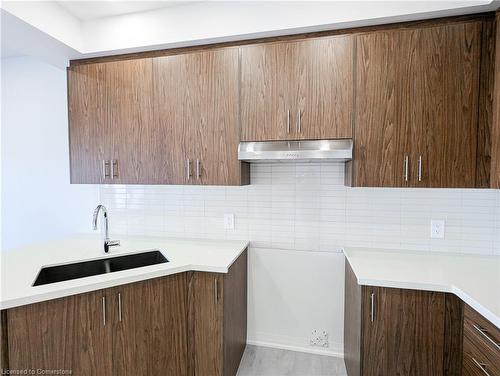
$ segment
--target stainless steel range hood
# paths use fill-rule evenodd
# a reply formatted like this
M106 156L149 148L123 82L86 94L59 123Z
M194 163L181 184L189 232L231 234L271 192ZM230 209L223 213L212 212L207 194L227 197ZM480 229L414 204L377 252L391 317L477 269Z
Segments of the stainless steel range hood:
M240 142L238 149L238 159L247 162L275 162L298 161L347 161L352 159L352 152L353 144L352 139L340 139L336 140L319 140L297 141L276 141L254 142Z

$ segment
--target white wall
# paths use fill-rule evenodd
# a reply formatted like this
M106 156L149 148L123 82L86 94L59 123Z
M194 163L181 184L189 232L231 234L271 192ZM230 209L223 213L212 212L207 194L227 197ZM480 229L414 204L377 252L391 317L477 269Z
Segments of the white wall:
M85 45L85 53L91 54L113 50L123 50L151 46L191 45L216 41L295 33L369 25L418 19L485 11L491 6L491 1L483 0L465 1L446 0L442 1L215 1L195 2L184 5L151 11L118 16L101 18L82 22Z
M255 164L251 166L252 185L243 187L177 186L102 186L100 190L101 200L110 211L112 233L119 233L231 239L249 239L252 246L249 253L249 342L312 351L324 350L332 354L342 354L344 257L336 251L343 246L355 246L413 250L425 252L436 251L500 255L500 190L452 189L374 189L344 187L343 163L278 164ZM311 329L325 329L329 332L330 346L327 350L308 346ZM446 239L430 239L430 219L446 219ZM235 230L223 230L223 213L235 213Z
M251 248L249 252L248 343L253 344L338 356L343 356L344 258L343 253ZM329 337L329 348L310 347L308 340L312 329L327 330Z
M1 60L1 116L2 148L1 152L2 218L2 251L33 242L61 236L90 229L92 211L97 199L97 188L93 186L69 185L68 131L66 87L66 71L30 58L21 57Z

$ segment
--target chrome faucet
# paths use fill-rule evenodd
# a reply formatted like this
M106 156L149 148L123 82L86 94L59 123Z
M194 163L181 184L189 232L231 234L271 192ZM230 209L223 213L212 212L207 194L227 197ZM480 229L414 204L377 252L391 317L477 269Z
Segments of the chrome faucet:
M117 246L121 245L119 240L110 240L109 235L108 215L107 210L102 204L98 205L94 211L93 216L93 230L97 230L97 225L98 215L101 210L102 210L104 218L105 233L104 246L104 252L108 253L109 249L109 247Z

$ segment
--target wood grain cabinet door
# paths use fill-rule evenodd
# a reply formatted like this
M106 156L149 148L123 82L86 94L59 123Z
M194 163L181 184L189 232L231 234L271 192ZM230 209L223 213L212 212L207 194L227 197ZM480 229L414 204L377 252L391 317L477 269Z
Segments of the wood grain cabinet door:
M495 52L494 72L495 80L494 84L493 113L492 119L491 140L491 176L490 180L491 188L500 189L500 79L497 78L500 77L500 53ZM495 46L496 51L500 51L500 11L497 9L496 16L496 35Z
M160 146L162 141L159 137L153 117L152 58L129 60L106 63L107 105L107 115L112 136L106 140L109 150L107 154L109 159L117 161L112 171L114 175L111 182L120 184L155 183L161 182L160 177L166 171L155 164L155 160L162 151Z
M247 332L247 251L245 250L231 266L227 273L188 272L188 334L189 376L235 376L246 346Z
M400 31L386 31L365 34L357 37L357 66L354 152L354 158L352 162L352 184L356 186L371 187L405 187L404 170L405 159L410 157L404 150L406 142L405 135L407 126L402 115L401 97L404 95L405 89L402 78L407 74L406 70L408 65L408 35Z
M474 187L476 172L477 134L481 45L481 22L469 22L428 27L367 33L357 38L357 66L354 157L352 174L353 186L405 187Z
M193 272L188 272L188 333L189 353L191 356L189 363L189 375L203 376L201 375L219 376L223 376L224 366L223 325L223 306L224 304L223 287L224 279L220 274L215 273Z
M290 95L290 81L295 73L294 66L294 43L267 43L240 47L240 62L241 66L240 81L240 110L241 140L246 141L257 141L284 140L293 138L293 110Z
M167 56L154 59L154 114L160 139L163 143L162 156L157 158L167 171L173 171L172 178L167 181L176 184L231 185L243 184L244 170L237 156L239 138L238 117L238 47L171 56Z
M463 23L424 28L413 31L415 48L414 58L411 67L411 73L407 78L413 87L413 93L404 105L408 120L411 120L408 144L412 149L412 186L419 187L450 188L475 187L477 142L480 64L482 22Z
M354 63L354 35L318 38L291 43L293 59L289 61L291 74L289 87L290 105L292 112L292 139L325 139L352 138Z
M73 375L95 375L112 376L111 335L111 323L105 319L109 309L102 300L105 296L105 291L97 291L9 309L7 313L9 364L10 369L72 370Z
M192 102L188 107L189 111L187 117L192 136L189 142L190 157L193 162L193 177L191 181L193 184L214 185L241 185L241 163L238 159L237 153L239 140L238 115L238 48L227 48L188 55L193 64L189 64L189 78L185 84Z
M241 90L240 95L242 140L253 141L347 138L352 137L354 37L350 36L311 39L297 42L281 42L241 47Z
M145 58L112 62L72 66L68 71L69 122L71 174L71 183L92 183L145 184L176 183L171 159L175 144L171 123L165 124L153 116L154 110L160 108L156 113L162 114L168 111L169 119L177 119L175 111L170 111L175 103L167 102L171 107L161 107L154 99L163 97L153 95L153 58ZM158 83L166 85L165 75L160 75ZM105 166L105 161L111 163Z
M186 314L186 273L182 273L121 286L109 290L110 301L112 302L111 314L113 318L113 375L152 375L181 376L186 375L187 369Z
M379 376L388 375L401 375L410 376L433 375L439 376L443 374L445 315L445 293L364 286L362 294L362 376L375 375Z
M193 114L188 112L194 110L191 106L193 99L187 96L192 93L186 91L186 83L189 78L186 54L160 57L153 59L153 113L155 125L156 141L159 147L158 154L152 157L156 162L156 167L163 171L162 183L171 184L188 184L192 179L192 170L187 166L189 155L189 143L192 142L193 136L189 120Z
M69 133L70 173L70 183L89 183L93 184L106 182L110 179L104 177L104 161L107 157L107 153L109 146L107 142L110 138L110 130L106 110L106 77L105 64L98 63L75 66L68 69L68 111Z

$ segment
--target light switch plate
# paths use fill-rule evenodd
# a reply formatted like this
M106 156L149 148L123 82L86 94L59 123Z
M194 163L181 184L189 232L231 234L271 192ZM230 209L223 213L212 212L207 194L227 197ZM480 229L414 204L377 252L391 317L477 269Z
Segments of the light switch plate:
M444 239L445 235L445 221L443 220L431 220L431 238L440 239Z
M224 214L224 229L229 230L234 230L235 225L234 224L234 214Z

